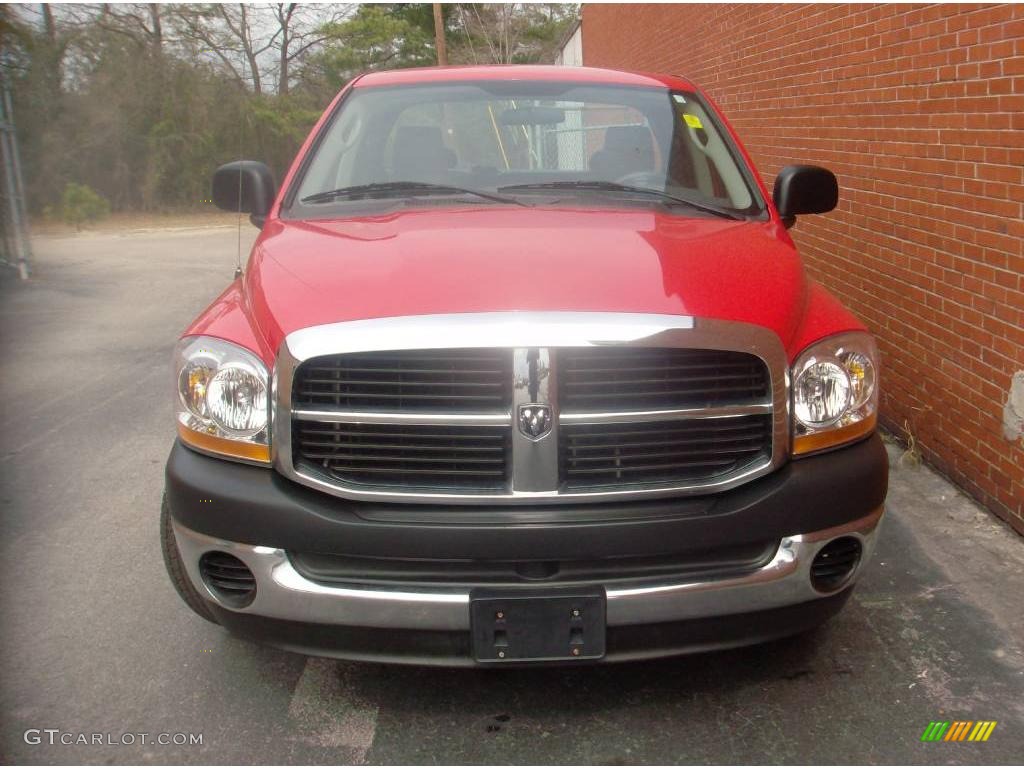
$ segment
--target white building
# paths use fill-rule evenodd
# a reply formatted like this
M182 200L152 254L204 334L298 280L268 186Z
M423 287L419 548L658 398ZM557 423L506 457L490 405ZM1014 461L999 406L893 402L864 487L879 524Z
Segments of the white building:
M569 66L583 66L582 31L581 21L578 20L565 38L555 59L554 63L558 65Z

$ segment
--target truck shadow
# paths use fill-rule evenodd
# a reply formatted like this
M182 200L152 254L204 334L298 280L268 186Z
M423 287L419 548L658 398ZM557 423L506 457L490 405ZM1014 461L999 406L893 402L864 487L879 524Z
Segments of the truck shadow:
M518 713L528 712L533 719L555 719L570 712L575 716L633 706L641 702L649 706L655 700L678 702L684 697L699 698L706 694L725 695L731 690L816 676L849 674L851 670L832 660L828 651L829 625L796 636L750 647L648 661L572 666L450 669L336 662L351 682L362 681L363 695L377 699L400 720L402 712L422 713L427 706L435 711L451 706L460 712L476 711L488 721L487 731L498 731Z

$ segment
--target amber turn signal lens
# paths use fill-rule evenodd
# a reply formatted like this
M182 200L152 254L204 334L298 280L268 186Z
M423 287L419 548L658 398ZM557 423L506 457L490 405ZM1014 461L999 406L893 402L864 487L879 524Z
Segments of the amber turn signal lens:
M859 421L829 431L796 436L793 443L793 455L802 455L821 451L851 442L870 434L876 428L877 418L874 413Z
M194 430L179 424L178 433L181 440L185 443L207 452L229 457L267 464L270 465L270 446L242 442L207 434Z

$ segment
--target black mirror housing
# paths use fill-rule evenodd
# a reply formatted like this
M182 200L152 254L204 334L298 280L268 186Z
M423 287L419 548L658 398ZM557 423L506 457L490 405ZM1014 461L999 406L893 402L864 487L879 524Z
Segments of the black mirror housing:
M773 200L780 215L787 227L792 226L797 215L826 213L834 209L838 201L838 183L834 174L825 168L811 165L787 165L779 173L773 187Z
M276 187L272 172L264 163L248 160L242 160L223 165L214 172L212 184L212 200L217 207L226 211L248 213L253 224L261 227L272 205L276 195Z

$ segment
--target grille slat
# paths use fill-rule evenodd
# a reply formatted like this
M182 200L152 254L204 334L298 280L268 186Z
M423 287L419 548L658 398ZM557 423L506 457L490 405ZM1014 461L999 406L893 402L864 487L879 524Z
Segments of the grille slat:
M380 427L380 431L363 432L360 428L364 425L348 424L348 433L354 436L364 436L386 438L409 438L409 433L398 431L385 431L386 427ZM429 432L417 432L415 437L420 440L432 439L442 441L451 441L451 433ZM304 426L304 431L310 436L337 436L337 429L325 429L314 426ZM475 438L471 433L460 437L460 444L468 444L475 440L485 442L489 439L486 434ZM316 426L317 422L305 422L303 423ZM429 427L422 427L422 429L432 429ZM399 429L405 429L404 425Z
M253 573L241 560L230 554L218 551L209 551L200 558L199 567L202 577L213 593L223 602L239 609L250 603L255 596L256 590L256 582Z
M589 406L598 401L619 402L624 401L635 402L642 399L658 399L666 401L664 407L681 407L697 405L692 402L684 402L684 398L696 398L708 395L714 396L716 402L721 402L729 393L734 392L738 395L737 399L746 394L748 388L709 387L701 388L691 387L676 389L631 387L629 391L619 392L606 391L593 393L575 392L572 396L573 401L586 401Z
M215 574L211 572L207 575L211 581L215 580L223 583L229 587L250 589L252 579L250 575L244 574L235 574L219 573Z
M616 385L621 386L643 385L688 384L695 382L718 382L739 380L746 381L750 379L750 372L745 373L690 376L682 376L630 379L620 378L615 381ZM579 387L606 388L608 382L598 381L577 381L572 385Z
M811 565L811 578L813 586L822 591L830 591L843 585L857 566L862 554L862 545L858 540L852 537L843 537L827 543L815 557Z
M401 475L425 475L433 477L440 475L453 477L500 478L501 474L486 470L450 469L445 469L442 473L435 469L417 469L402 467ZM392 468L357 466L351 466L342 464L332 463L331 468L332 473L354 475L362 473L369 474L395 474L396 470Z
M682 420L668 420L661 422L666 432L684 432L688 434L699 433L703 428L712 431L716 434L726 434L730 432L751 432L752 428L749 422L743 421L739 418L725 418ZM616 435L636 435L645 434L649 428L649 424L642 422L622 422L617 425L621 428ZM583 436L592 435L599 436L607 434L605 429L609 424L595 423L573 425Z
M343 452L303 453L304 458L311 459L326 459L335 464L341 461L357 462L401 462L411 464L444 464L463 465L471 463L477 465L504 464L504 458L500 456L498 458L460 457L455 458L430 456L426 457L417 456L405 451L406 456L389 455L384 453L376 454Z
M352 366L346 366L345 372L351 376L363 375L396 374L444 377L451 374L449 370L417 368L363 368ZM306 369L309 374L307 380L319 383L334 383L338 380L336 367L313 366ZM477 369L465 367L460 367L459 371L465 380L470 381L477 377L484 382L488 381L490 376L498 377L504 372L500 368L488 369Z
M737 351L667 348L591 347L560 350L558 359L560 367L560 404L563 411L621 408L625 405L634 409L651 408L664 409L762 402L768 397L770 377L763 361L754 355Z
M704 460L689 462L669 462L645 464L616 465L614 472L620 477L625 473L642 473L652 471L669 471L679 469L689 469L718 468L730 466L734 463L729 460ZM594 468L576 468L571 472L575 476L594 474L604 474L608 473L607 467L598 467Z
M418 487L470 492L503 489L508 472L508 428L448 426L322 424L293 421L293 455L298 464L330 479L356 485Z
M495 397L486 395L451 394L441 393L418 393L400 392L396 393L366 392L323 393L300 389L297 393L300 398L323 398L332 400L336 405L338 400L343 400L342 405L353 406L352 399L369 399L387 401L387 407L393 407L393 404L406 405L436 404L440 402L470 402L483 404L494 402ZM367 407L367 403L361 403L359 407Z
M318 447L367 451L378 449L390 450L394 446L384 443L322 442L306 440L304 444L308 447L314 448ZM435 451L450 452L451 447L442 445L409 444L404 446L405 450L424 451L428 452ZM485 446L461 445L459 451L470 452L500 452L502 448ZM312 455L307 452L307 456Z
M771 458L771 414L736 417L637 423L563 424L560 431L561 479L570 490L650 483L706 483ZM753 355L737 351L665 348L596 347L559 350L559 404L563 412L583 412L685 409L762 404L770 397L770 376L764 361Z
M460 403L475 410L487 410L505 407L511 396L511 351L497 349L467 349L463 350L407 350L336 355L315 358L299 366L293 382L293 406L297 408L376 409L388 410L445 411L458 410Z
M510 486L514 421L488 425L447 424L444 416L508 416L513 406L513 350L481 348L373 352L320 356L300 364L292 376L292 409L308 412L292 419L292 461L299 472L351 488L407 493L508 494ZM559 348L552 357L556 374L559 413L585 415L558 425L559 487L562 492L593 492L640 485L702 487L771 460L773 414L760 412L771 400L771 377L763 360L753 354L729 350L611 346ZM696 410L718 408L699 417L650 422L651 416L630 422L629 411ZM358 415L368 412L386 413L387 423L375 423ZM742 406L759 406L752 415L740 415ZM422 425L415 424L418 414L431 415ZM614 421L601 421L608 416L585 417L614 412Z
M760 444L761 439L759 435L745 438L731 438L727 440L717 439L716 444L744 442L745 445L736 447L745 448L750 448ZM608 443L586 444L578 442L574 447L574 451L582 457L586 451L604 451ZM632 442L628 445L632 448L642 448L661 447L665 445L665 439L656 441L648 441ZM700 440L680 440L672 440L673 447L682 447L701 444ZM728 450L728 447L722 449Z
M561 432L562 476L568 487L574 488L658 482L705 482L768 459L771 442L771 415L756 415L725 419L625 424L589 425L585 427L563 426ZM737 428L743 430L740 444L736 443Z
M676 365L670 364L629 364L629 371L636 373L644 373L662 371L674 373L685 373L695 371L737 371L746 372L750 370L751 362L732 362L722 361L713 363L684 363ZM600 373L621 373L621 366L612 366L605 363L591 364L581 364L577 359L570 359L568 366L563 369L566 376Z
M305 384L328 384L335 386L392 387L399 383L404 387L432 387L436 388L453 386L451 382L447 381L399 381L384 379L315 379L310 377L305 380ZM478 387L487 387L494 388L502 386L501 382L493 381L461 381L458 386L467 388ZM402 372L394 372L400 376Z
M630 453L627 458L631 461L642 461L651 459L678 458L693 456L705 456L707 451L699 450L677 450L673 443L671 450L665 450L657 452L637 453ZM746 454L750 452L751 446L746 447L722 448L716 448L715 455L720 456L731 454ZM572 459L577 464L606 462L608 458L604 455L596 456L577 456ZM730 463L730 459L724 459L724 463Z
M675 445L683 445L705 442L710 439L719 444L729 442L748 440L760 442L763 435L762 429L741 431L723 429L719 431L712 427L689 430L668 428L656 434L657 439L652 439L645 442L643 438L649 438L651 434L650 429L624 429L611 432L607 431L607 425L603 425L604 432L578 432L579 427L572 427L574 439L580 449L587 447L603 447L620 444L625 440L631 445L663 445L669 442ZM616 426L627 427L635 426L630 424L622 424ZM691 424L694 422L676 422L680 424ZM673 422L662 422L666 427Z

